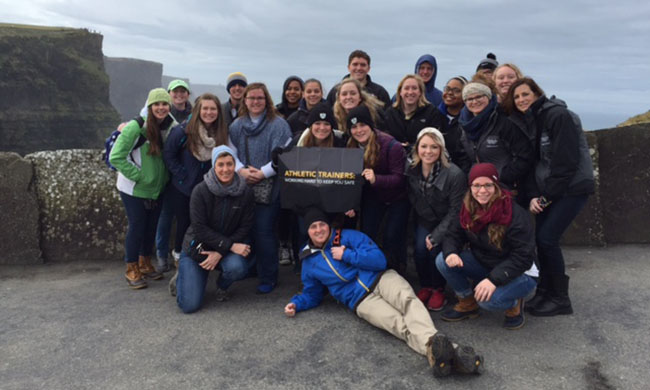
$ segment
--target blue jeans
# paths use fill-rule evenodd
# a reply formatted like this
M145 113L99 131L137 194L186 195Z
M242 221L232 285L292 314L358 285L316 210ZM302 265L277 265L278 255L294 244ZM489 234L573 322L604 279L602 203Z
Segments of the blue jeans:
M120 191L119 193L124 205L128 221L128 227L125 242L125 262L129 263L138 262L138 255L149 256L153 254L153 246L155 238L156 227L161 209L160 201L135 197Z
M278 267L279 262L278 255L278 242L275 229L275 224L280 208L279 198L275 196L275 200L271 204L267 205L255 203L255 216L254 225L251 234L253 244L252 246L256 262L259 284L276 284L278 277Z
M431 251L426 248L425 238L431 232L421 226L417 225L415 231L414 256L414 260L421 288L444 288L446 283L445 279L436 267L436 257L441 250L441 245L436 245Z
M536 216L536 240L538 257L541 274L565 274L565 265L563 255L560 246L560 240L563 234L585 205L588 199L588 195L583 195L579 196L568 196L555 201L548 206L544 211Z
M371 197L367 197L362 200L361 211L361 231L369 236L373 241L377 242L377 237L382 220L385 215L386 219L383 234L383 240L382 247L387 255L392 257L392 261L397 263L406 264L407 256L406 240L408 219L410 208L410 204L407 198L388 204L379 201Z
M170 234L174 215L174 211L172 201L170 196L168 195L171 185L169 183L162 198L162 207L158 222L155 239L157 251L157 256L161 258L167 258L169 253Z
M436 259L436 265L438 269L445 278L458 297L464 298L473 295L472 287L468 279L479 282L486 278L490 271L478 262L470 250L465 250L459 254L463 262L463 267L456 267L452 268L448 267L441 252ZM498 286L488 302L478 302L479 306L484 309L490 311L503 311L512 308L516 305L518 299L523 298L529 294L535 288L536 282L526 274L522 274L505 285Z
M183 251L179 263L178 275L176 284L177 290L177 303L184 313L188 314L199 310L202 305L203 300L208 277L210 271L203 269ZM234 282L245 278L248 273L249 267L249 263L246 258L231 252L222 258L217 267L222 272L217 280L217 287L223 290L227 290Z

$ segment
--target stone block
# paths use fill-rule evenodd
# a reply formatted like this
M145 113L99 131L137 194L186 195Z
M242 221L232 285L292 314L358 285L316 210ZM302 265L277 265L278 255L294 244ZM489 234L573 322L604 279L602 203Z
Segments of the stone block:
M35 264L43 262L39 242L39 211L36 196L31 185L33 177L33 164L16 153L6 153L0 152L0 214L2 218L2 229L0 229L0 264Z
M124 237L126 229L126 218L118 192L115 186L116 173L107 168L102 159L102 150L70 149L29 154L25 158L33 161L35 176L35 187L41 213L41 247L46 261L79 261L88 262L101 259L122 258L124 251Z

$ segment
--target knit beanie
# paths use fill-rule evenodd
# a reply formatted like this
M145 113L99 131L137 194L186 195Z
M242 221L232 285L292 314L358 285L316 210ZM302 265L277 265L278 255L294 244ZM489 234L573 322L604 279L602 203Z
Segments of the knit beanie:
M445 140L443 135L438 129L431 127L426 127L419 132L417 136L416 145L424 135L431 135L435 137L438 141L443 149L445 148Z
M214 167L216 161L219 155L223 154L221 153L226 153L230 154L233 158L235 158L235 154L233 150L229 147L225 145L219 145L221 146L214 147L212 151L212 167Z
M333 112L330 105L326 102L321 102L311 109L308 116L307 121L307 126L310 127L317 121L327 121L331 126L333 130L337 127Z
M149 92L146 105L148 107L155 103L162 102L166 103L171 105L171 98L168 92L163 88L155 88Z
M329 225L330 223L329 219L326 213L321 210L317 208L311 208L306 211L304 217L304 221L307 228L313 223L318 221L322 221Z
M228 93L230 92L230 88L235 85L238 84L244 87L248 86L247 85L247 79L245 75L243 73L239 72L234 72L229 75L227 79L227 84L226 89Z
M175 79L177 80L172 80L169 84L166 91L170 92L174 90L174 89L178 87L182 87L186 89L188 93L191 93L189 86L184 80L180 79Z
M490 100L492 96L492 92L490 88L484 84L475 82L473 82L465 85L462 92L462 98L464 102L471 95L479 94L480 95L486 95Z
M368 109L363 103L358 106L354 108L348 113L347 118L347 128L350 129L358 123L363 123L374 129L375 125L371 115Z
M493 180L496 185L499 179L498 176L498 172L496 168L493 164L489 163L480 163L474 165L471 169L469 173L468 180L470 187L472 183L476 178L483 177L487 177Z
M497 62L496 57L497 56L492 53L488 53L485 59L481 60L479 64L476 69L477 73L479 70L488 69L495 70L498 65L498 60Z

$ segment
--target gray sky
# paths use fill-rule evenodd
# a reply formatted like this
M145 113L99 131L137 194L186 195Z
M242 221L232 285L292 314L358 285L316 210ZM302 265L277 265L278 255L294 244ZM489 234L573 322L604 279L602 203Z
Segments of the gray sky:
M510 1L456 0L451 1L383 0L353 2L278 0L250 1L180 1L174 4L167 1L11 0L0 0L3 22L88 28L104 35L104 54L113 57L134 57L163 63L163 74L189 78L194 83L224 84L229 72L241 71L252 81L262 81L279 94L285 77L294 74L304 78L319 78L327 90L347 73L347 56L354 49L363 49L371 55L371 77L393 94L401 77L413 71L415 62L421 54L433 54L438 60L437 87L441 89L450 77L460 74L470 77L481 59L491 50L500 62L513 62L538 82L548 95L556 94L582 117L585 129L607 128L650 108L650 2L629 0L607 1L593 0Z

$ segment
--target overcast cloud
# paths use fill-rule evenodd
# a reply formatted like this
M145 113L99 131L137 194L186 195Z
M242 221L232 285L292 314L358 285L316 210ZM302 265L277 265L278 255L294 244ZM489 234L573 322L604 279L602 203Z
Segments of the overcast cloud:
M461 0L439 2L414 0L341 2L288 0L242 1L135 1L42 0L32 1L0 0L4 22L88 28L104 35L104 54L113 57L130 57L162 62L164 74L188 78L195 83L224 84L228 74L234 71L244 72L250 81L264 81L278 96L284 79L289 75L320 78L327 90L347 73L347 55L356 48L366 50L372 58L370 75L393 95L400 77L412 72L417 58L424 53L434 54L438 62L437 86L441 88L450 77L460 74L470 77L488 51L494 52L500 62L513 62L537 81L546 92L562 98L582 117L586 129L607 128L650 108L650 2L629 0L613 1L548 1L544 2Z

